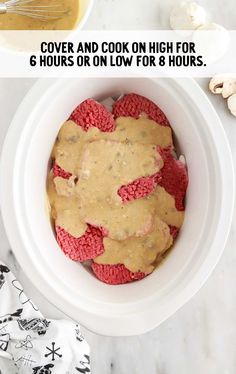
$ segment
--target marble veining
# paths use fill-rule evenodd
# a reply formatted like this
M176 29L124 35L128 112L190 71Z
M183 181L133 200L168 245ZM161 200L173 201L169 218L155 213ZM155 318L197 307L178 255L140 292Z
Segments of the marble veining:
M91 346L92 372L96 374L225 374L236 374L236 294L235 279L236 257L235 245L236 241L236 211L235 209L232 227L226 248L220 261L210 278L197 295L174 315L156 329L144 335L133 337L114 338L99 336L83 328L84 334ZM168 12L175 0L96 0L94 10L85 28L90 29L162 29L168 27ZM34 79L0 79L0 98L1 118L0 147L2 147L4 138L14 112L25 94L35 81ZM0 257L15 273L24 286L27 293L39 307L44 315L49 318L62 318L63 314L43 298L41 294L35 289L18 264L10 247L1 220L0 222ZM236 164L236 119L228 113L225 101L220 97L209 94L207 87L208 79L198 79L198 83L207 94L215 107L222 121L231 146L235 166ZM235 1L207 0L200 2L207 8L213 19L228 28L235 28L236 20Z

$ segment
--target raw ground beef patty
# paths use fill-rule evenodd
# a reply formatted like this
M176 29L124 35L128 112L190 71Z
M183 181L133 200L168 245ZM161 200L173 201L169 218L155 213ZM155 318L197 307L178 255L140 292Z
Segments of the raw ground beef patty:
M114 131L116 127L115 119L121 117L132 117L136 119L143 115L163 126L170 126L168 120L165 115L158 107L158 106L146 98L136 94L127 94L113 104L113 112L111 113L101 104L91 99L89 99L78 105L68 119L73 121L86 132L94 126L104 133ZM162 187L174 198L177 211L184 211L184 199L186 192L188 182L188 178L186 168L182 163L174 158L170 148L164 150L157 146L157 152L159 152L164 162L164 165L159 172L147 177L141 177L126 185L122 185L117 192L125 205L133 200L140 199L153 193L158 185ZM109 233L101 227L88 224L85 232L82 236L77 238L70 234L62 227L55 224L56 239L63 252L70 258L75 261L83 262L89 260L93 260L98 256L104 254L104 246L103 241L105 237L109 236ZM113 285L131 282L142 279L147 275L141 271L134 272L129 270L122 264L100 264L92 261L91 268L97 278L105 283ZM68 180L72 177L72 173L65 170L57 164L54 159L52 171L54 178L57 177ZM174 239L179 232L179 228L169 224L170 233Z

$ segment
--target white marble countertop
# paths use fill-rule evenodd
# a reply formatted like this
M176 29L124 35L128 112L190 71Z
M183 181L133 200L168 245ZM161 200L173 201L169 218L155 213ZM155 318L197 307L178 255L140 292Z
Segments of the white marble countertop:
M178 3L181 0L94 0L95 6L87 24L86 25L86 29L111 29L115 30L126 29L169 29L169 13L174 4ZM206 9L209 19L224 26L228 29L236 29L236 9L234 0L194 0Z
M236 296L235 277L236 255L235 247L236 237L236 210L229 239L222 258L208 281L193 299L173 316L156 329L144 335L126 338L114 338L98 336L84 329L84 334L91 346L92 374L215 374L236 374ZM175 0L95 0L96 5L86 26L87 29L151 29L168 27L167 16L168 10ZM1 114L0 149L15 110L25 94L35 81L32 79L0 79L0 102ZM47 302L31 284L14 259L1 222L0 223L0 259L8 264L23 284L26 292L40 308L47 318L59 318L63 315L54 307ZM207 94L217 110L229 139L236 166L236 119L228 113L225 102L219 97L207 93L207 79L202 79L197 81ZM199 3L204 4L215 20L228 28L235 28L236 22L236 14L235 1L203 0Z

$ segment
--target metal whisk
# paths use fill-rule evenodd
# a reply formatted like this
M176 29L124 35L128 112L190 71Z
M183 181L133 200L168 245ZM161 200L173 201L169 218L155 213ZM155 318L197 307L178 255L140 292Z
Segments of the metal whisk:
M34 5L35 0L9 0L0 4L0 14L12 13L29 17L44 21L46 21L61 18L67 14L67 10L63 9L60 4L46 5Z

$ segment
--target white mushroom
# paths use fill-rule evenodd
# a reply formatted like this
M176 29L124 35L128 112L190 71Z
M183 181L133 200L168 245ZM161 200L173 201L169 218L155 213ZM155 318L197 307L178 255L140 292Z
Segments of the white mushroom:
M223 98L227 98L233 94L236 93L236 76L228 75L230 74L226 74L224 75L217 75L213 77L210 81L209 86L210 91L214 94L222 94Z
M225 82L223 86L223 89L222 94L223 98L227 98L233 94L236 93L236 78L232 79L230 79Z
M225 55L228 49L230 42L229 34L227 30L222 26L212 22L210 22L201 26L194 31L193 36L193 41L195 44L195 49L197 54L202 56L204 61L207 65L213 63L214 63Z
M227 101L227 104L230 111L232 115L236 117L236 93L235 93L229 97Z
M171 12L170 17L170 25L172 29L177 30L193 30L204 24L206 21L206 13L203 7L202 7L195 2L182 1L177 5L175 6Z

